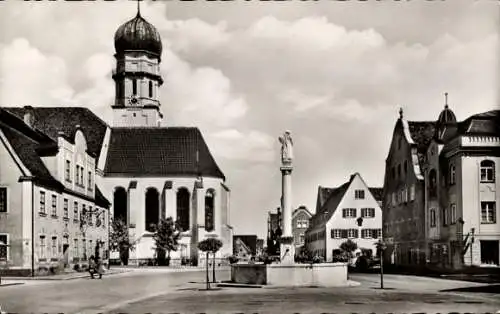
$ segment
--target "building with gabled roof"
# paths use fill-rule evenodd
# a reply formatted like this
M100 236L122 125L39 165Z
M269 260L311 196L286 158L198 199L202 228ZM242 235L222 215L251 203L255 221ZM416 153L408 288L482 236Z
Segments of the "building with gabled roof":
M446 103L435 124L436 131L427 149L424 167L425 189L425 212L427 243L427 255L428 263L447 268L460 268L464 266L500 266L500 229L498 204L499 200L498 165L500 161L500 109L472 115L460 123L453 112Z
M296 254L298 253L305 243L305 232L309 226L309 220L314 215L310 212L305 205L301 205L292 212L292 233L294 240L295 250Z
M123 220L128 227L131 238L137 243L135 249L129 252L129 259L135 263L144 263L156 256L155 245L153 239L154 230L161 218L170 217L177 221L183 232L179 250L170 254L173 260L189 260L196 265L199 260L197 243L206 237L219 237L224 245L218 253L219 257L232 254L232 228L229 222L230 191L224 174L217 164L199 129L194 127L176 127L164 126L159 89L163 82L159 68L162 49L161 37L155 27L144 19L138 11L136 16L119 27L115 34L116 67L112 76L116 89L112 123L108 124L86 108L68 107L35 108L31 107L6 107L7 111L21 119L29 114L32 124L52 146L37 149L38 156L49 150L58 148L58 138L71 139L75 133L82 134L88 142L86 152L95 160L93 165L81 165L70 159L63 161L62 172L77 173L86 181L89 171L95 171L95 180L105 197L110 200L113 219ZM37 171L44 172L43 163L35 159Z
M52 269L71 268L99 252L101 258L107 259L107 253L110 203L104 195L95 180L95 155L90 151L87 139L81 128L77 127L70 133L59 132L48 135L33 124L32 108L28 108L27 112L23 119L0 107L0 162L2 166L0 170L0 240L8 245L0 254L0 260L7 260L7 274L22 275L26 276L47 273ZM79 164L75 172L67 168L68 162Z
M334 255L334 251L339 250L340 244L350 239L357 243L359 248L371 249L375 253L375 244L381 236L382 212L379 203L382 200L374 198L380 194L373 194L372 191L378 191L380 188L370 188L364 181L359 173L354 173L347 182L336 188L329 188L328 198L323 202L322 207L317 208L316 212L310 220L309 227L305 234L305 238L307 250L314 255L322 256L326 261L331 261ZM317 194L323 193L322 187Z
M404 119L402 109L395 126L386 163L384 187L384 214L383 231L385 240L389 244L385 254L386 262L402 265L433 264L442 267L460 267L464 265L499 264L500 256L500 229L496 219L498 212L497 184L495 179L499 153L500 111L494 110L474 115L459 123L447 103L436 121L408 121ZM473 240L481 237L482 242ZM465 255L471 256L464 259Z

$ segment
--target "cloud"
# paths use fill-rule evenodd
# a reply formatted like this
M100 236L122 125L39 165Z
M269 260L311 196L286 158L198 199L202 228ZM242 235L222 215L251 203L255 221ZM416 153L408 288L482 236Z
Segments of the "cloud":
M51 55L46 56L30 44L28 40L24 38L17 38L10 43L2 47L0 51L1 90L0 95L1 104L17 105L36 104L57 105L71 97L73 91L67 83L67 69L64 59L57 56Z
M216 147L214 154L217 156L228 159L261 163L268 163L275 159L277 155L274 145L274 138L262 132L254 130L244 133L234 129L226 129L208 135L208 141L211 147Z
M460 120L474 113L498 108L498 23L500 19L497 5L470 1L442 1L431 4L415 1L406 4L350 1L342 4L293 2L264 5L257 3L162 2L141 2L141 14L160 31L164 47L160 69L165 82L161 90L161 101L166 125L196 125L203 131L210 148L228 179L232 192L233 211L232 218L237 231L264 234L266 211L279 205L280 192L278 135L286 129L292 129L295 146L294 203L313 207L317 185L339 186L354 172L359 172L370 185L382 185L384 164L399 106L404 108L405 117L411 120L435 120L444 105L443 93L448 92L451 107ZM0 33L0 95L1 104L40 105L79 104L88 106L101 116L110 117L114 91L111 70L114 65L113 35L118 26L135 15L135 2L77 3L51 2L46 5L7 1L0 12L0 20L10 26ZM257 181L248 188L248 176Z

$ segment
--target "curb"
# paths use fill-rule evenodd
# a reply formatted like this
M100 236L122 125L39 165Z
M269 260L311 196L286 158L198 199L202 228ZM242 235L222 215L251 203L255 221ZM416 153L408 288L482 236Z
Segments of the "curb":
M3 287L11 286L16 285L21 285L25 283L19 282L17 283L8 283L0 284L0 288ZM0 312L0 314L2 313L4 312Z
M8 280L16 280L31 281L35 281L39 280L44 281L62 281L78 279L86 278L90 278L90 274L80 274L82 275L69 276L71 277L56 278L49 276L27 277L2 277L7 279ZM130 272L130 271L126 270L128 271L121 271L109 273L104 273L102 277L118 274Z

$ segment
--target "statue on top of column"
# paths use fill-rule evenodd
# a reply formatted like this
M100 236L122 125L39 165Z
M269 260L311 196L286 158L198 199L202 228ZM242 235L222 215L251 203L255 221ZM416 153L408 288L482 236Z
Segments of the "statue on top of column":
M279 140L282 146L281 147L281 160L283 165L291 165L293 158L293 143L290 131L285 131L283 135L284 136L279 137Z

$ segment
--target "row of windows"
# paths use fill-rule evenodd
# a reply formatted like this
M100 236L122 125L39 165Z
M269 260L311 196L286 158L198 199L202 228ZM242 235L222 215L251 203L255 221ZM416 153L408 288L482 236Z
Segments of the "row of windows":
M297 220L296 224L297 228L308 228L309 222L308 220Z
M75 182L77 185L84 186L84 173L85 171L83 166L77 165L76 164L75 171ZM69 182L71 182L71 161L67 160L66 159L65 170L65 180ZM88 190L92 190L93 188L93 179L92 172L88 170L87 177L87 186Z
M496 223L496 202L481 202L481 224L487 224ZM452 225L456 223L458 218L456 204L451 204L449 208L446 207L442 209L442 225L445 226ZM430 218L429 216L430 227L436 227L437 223L437 217L436 209L430 209Z
M41 261L49 259L58 259L64 253L63 250L69 250L69 237L63 237L64 246L59 245L57 236L53 236L49 239L44 235L39 235L39 260ZM96 242L90 239L88 241L84 239L79 240L74 238L73 243L72 254L73 258L78 258L87 259L87 252L94 252Z
M403 167L401 163L391 168L391 175L392 179L402 178L402 168L403 170L404 175L406 175L408 171L408 161L406 160L404 160L403 165Z
M105 210L95 212L99 210L96 207L95 210L92 206L88 206L88 211L86 204L81 204L81 211L80 213L78 201L74 201L73 206L73 220L76 224L82 219L87 219L88 225L94 225L94 216L96 216L95 222L97 227L105 228L106 226L105 218L106 216ZM57 195L53 194L51 196L51 213L50 213L53 218L58 218L58 202ZM39 210L41 216L46 216L47 214L45 203L46 195L45 191L40 191L40 212ZM69 210L69 200L66 198L64 198L63 203L63 219L68 220L70 219Z
M406 186L398 191L390 193L387 202L388 202L388 206L396 206L400 204L415 200L415 186L416 185L412 184L409 189Z
M133 95L137 95L137 79L133 78L135 79L132 79L132 93ZM154 82L150 81L148 83L148 94L149 98L152 98L153 96L153 83Z
M480 164L480 183L495 183L495 163L491 160L483 160ZM437 196L437 173L435 169L431 169L429 172L429 192L431 197ZM448 184L452 185L456 183L456 166L452 163L449 167L448 180Z
M357 229L331 229L331 235L330 235L332 239L338 239L355 238L359 238L359 230ZM381 238L382 234L382 230L380 229L361 229L361 238L375 238L373 239Z
M345 218L356 218L357 216L357 209L355 208L343 208L342 211L342 217ZM361 208L361 217L364 218L374 218L375 216L375 208Z

